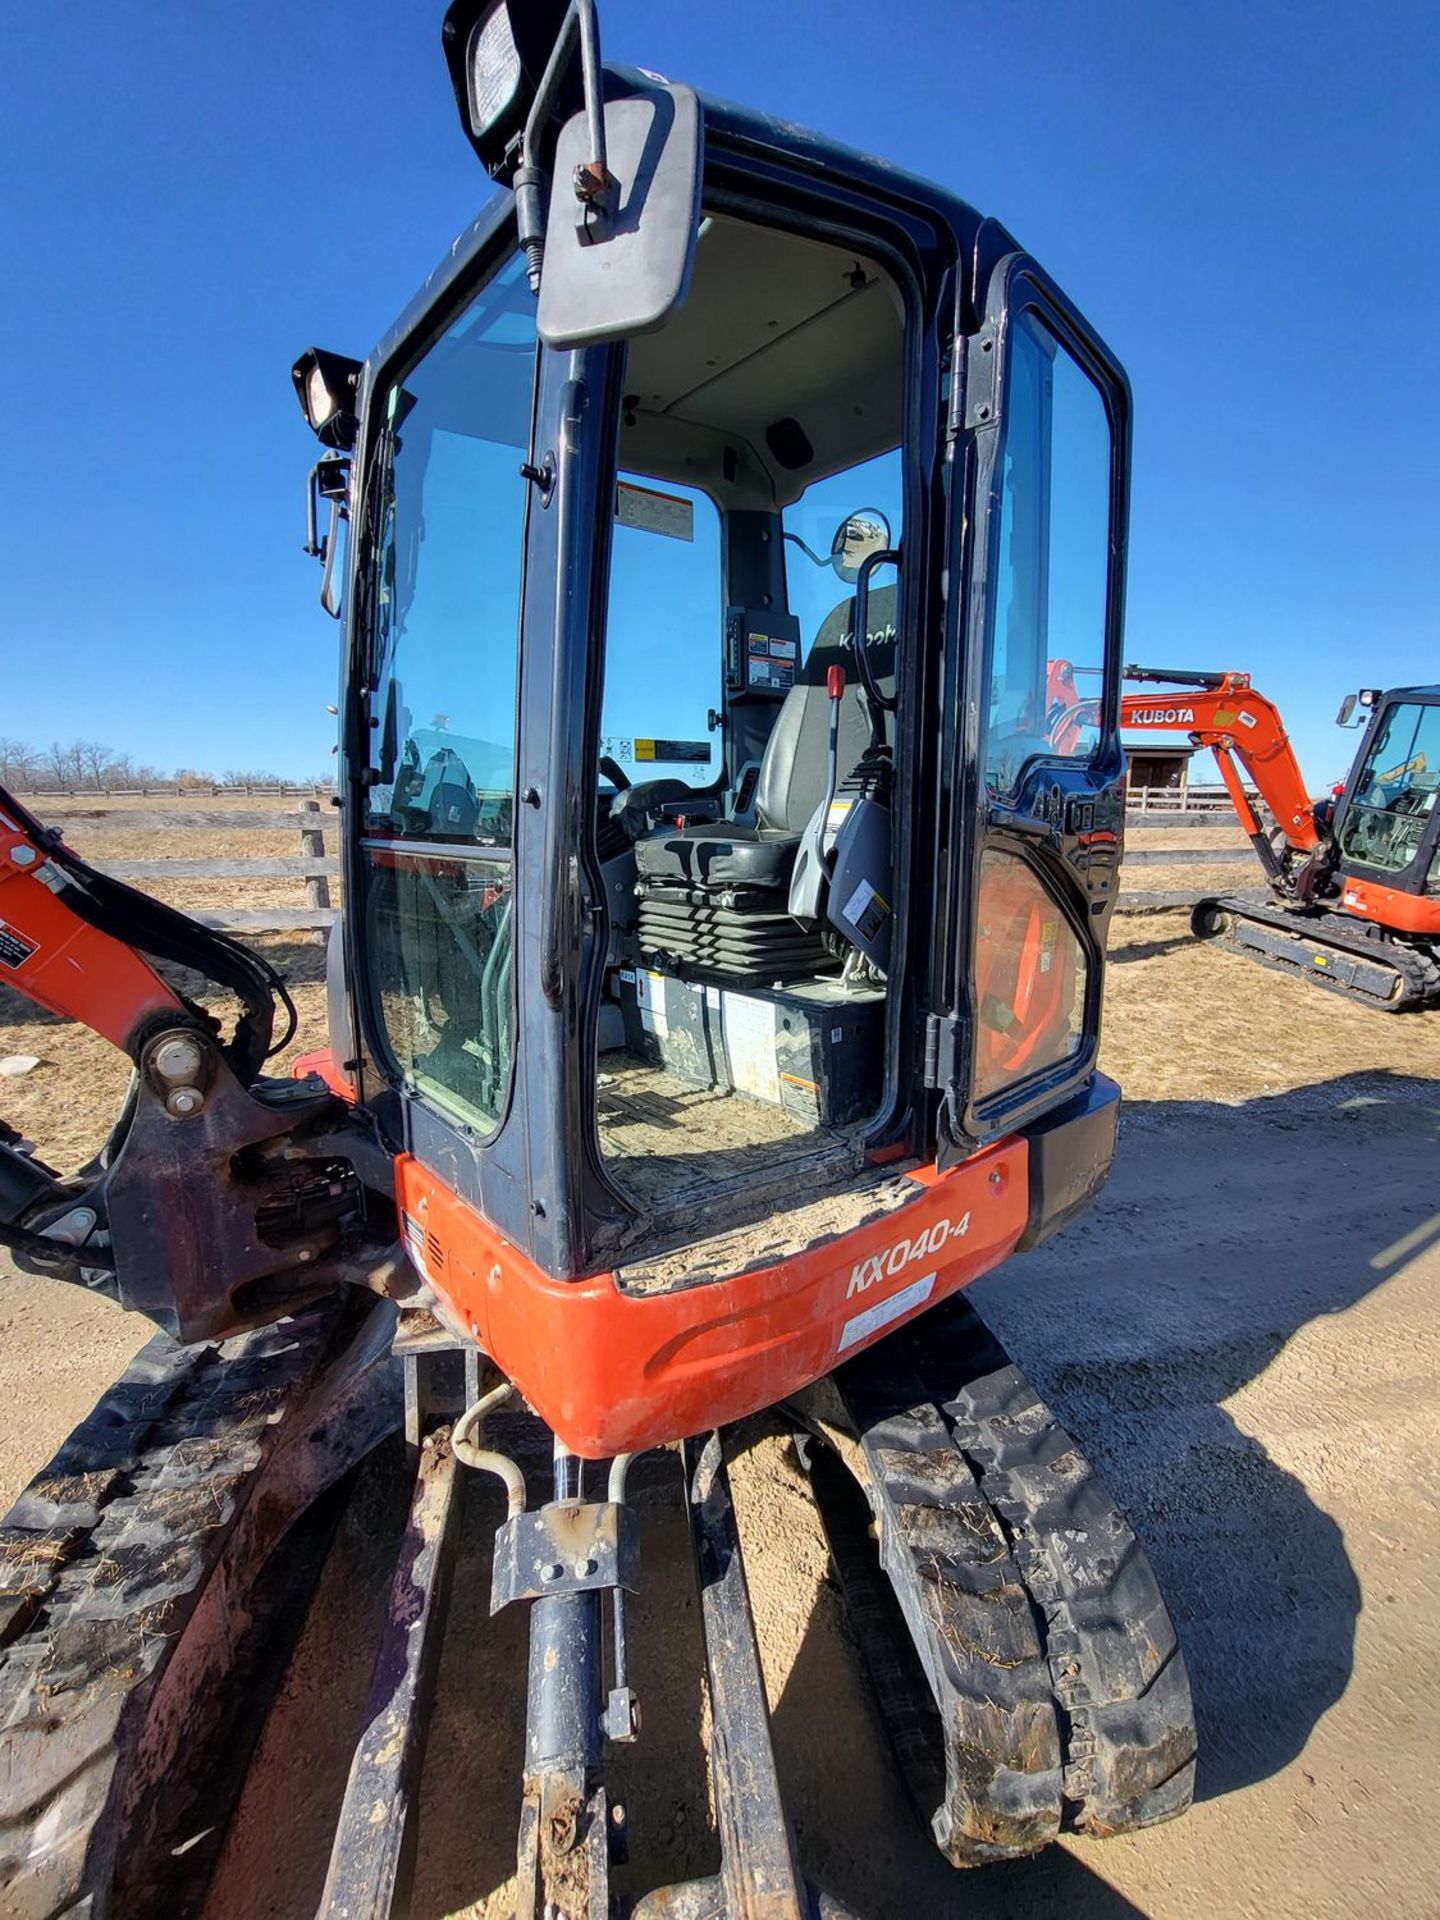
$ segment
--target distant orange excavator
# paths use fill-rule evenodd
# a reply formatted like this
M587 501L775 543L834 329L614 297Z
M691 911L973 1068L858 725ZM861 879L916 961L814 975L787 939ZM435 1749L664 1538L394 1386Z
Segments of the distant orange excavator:
M1192 911L1192 928L1199 939L1217 940L1267 966L1301 976L1364 1005L1395 1013L1440 1004L1440 814L1435 805L1440 778L1440 686L1361 691L1346 698L1336 719L1343 727L1369 720L1348 779L1334 796L1312 801L1277 707L1240 672L1190 672L1128 666L1125 680L1166 691L1123 694L1119 714L1125 730L1186 734L1194 745L1211 749L1242 827L1256 848L1270 890L1201 898ZM1050 671L1050 731L1057 744L1073 744L1092 717L1093 703L1077 695L1073 669L1057 660ZM1274 822L1268 829L1249 796L1246 775Z

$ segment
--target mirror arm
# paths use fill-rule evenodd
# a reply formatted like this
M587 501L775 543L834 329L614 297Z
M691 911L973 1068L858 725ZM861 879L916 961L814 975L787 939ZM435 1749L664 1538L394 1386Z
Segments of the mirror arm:
M831 563L829 559L818 554L797 534L785 529L782 533L782 540L796 545L806 556L811 562L820 567L828 567Z
M539 163L540 142L578 35L591 158L576 170L573 183L577 201L577 223L587 243L599 237L598 224L611 209L615 184L608 170L601 58L595 0L571 0L524 127L520 161L513 178L519 239L525 258L531 291L538 294L543 271L548 180Z
M874 710L891 711L896 709L898 696L887 697L882 694L872 672L867 649L869 584L871 572L878 566L884 564L900 565L901 554L899 549L886 549L866 556L857 574L854 607L854 638L856 663L867 700Z

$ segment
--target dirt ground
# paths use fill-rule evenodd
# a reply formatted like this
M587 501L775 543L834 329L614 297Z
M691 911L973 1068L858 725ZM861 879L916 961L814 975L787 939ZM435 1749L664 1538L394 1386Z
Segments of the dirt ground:
M1440 1793L1433 1727L1440 1668L1440 1339L1434 1309L1440 1282L1440 1015L1389 1020L1189 941L1182 914L1120 916L1112 944L1104 1062L1128 1095L1116 1173L1095 1211L1056 1241L977 1285L973 1299L1109 1481L1154 1561L1187 1653L1201 1733L1199 1801L1188 1819L1130 1840L1064 1843L1034 1861L961 1877L944 1867L902 1796L828 1571L822 1538L784 1440L761 1421L739 1433L732 1467L787 1799L807 1871L866 1920L957 1916L1115 1920L1120 1916L1440 1915L1422 1824ZM264 1744L211 1897L210 1920L284 1920L314 1913L328 1835L362 1705L388 1569L373 1537L399 1518L379 1476L366 1504L342 1528ZM523 1711L524 1622L515 1611L489 1620L487 1541L500 1505L478 1481L471 1493L425 1783L415 1915L498 1914L512 1859ZM646 1715L641 1743L618 1754L613 1781L630 1808L633 1889L708 1870L716 1860L705 1782L699 1618L671 1461L654 1456L636 1482L645 1526L643 1589L634 1613L632 1668ZM145 1337L145 1327L70 1288L11 1276L0 1283L0 1495L7 1504ZM43 1065L0 1086L0 1108L69 1165L95 1147L124 1084L111 1050L0 995L0 1053L38 1053ZM321 1020L318 949L276 941L273 956L296 972L308 1045ZM175 835L174 855L295 851L287 833L235 835L239 848ZM160 846L102 846L76 822L75 843L103 858L154 857ZM1195 869L1141 868L1134 880L1148 889L1191 884ZM1217 868L1222 885L1251 884L1244 868ZM1215 844L1209 828L1161 844Z

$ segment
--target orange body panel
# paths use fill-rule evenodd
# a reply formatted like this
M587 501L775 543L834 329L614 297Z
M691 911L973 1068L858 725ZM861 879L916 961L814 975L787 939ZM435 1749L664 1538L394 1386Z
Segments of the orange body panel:
M46 854L0 815L0 982L13 986L57 1016L82 1022L124 1050L141 1022L147 1015L181 1011L179 1001L139 952L82 920L39 878Z
M465 1327L572 1452L592 1459L662 1444L768 1407L832 1370L835 1364L999 1264L1013 1250L1028 1214L1028 1166L1025 1140L1012 1136L947 1172L916 1175L913 1200L850 1234L731 1278L667 1292L626 1293L611 1273L565 1282L542 1273L411 1155L397 1158L396 1185L406 1244L416 1265Z
M1342 874L1342 905L1347 912L1400 932L1440 939L1440 898L1402 892L1381 884L1348 876Z

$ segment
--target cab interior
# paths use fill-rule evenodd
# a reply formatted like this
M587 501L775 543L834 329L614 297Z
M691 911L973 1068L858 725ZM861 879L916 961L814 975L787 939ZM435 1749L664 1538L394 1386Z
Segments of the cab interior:
M905 309L900 289L878 264L853 250L716 212L703 219L689 297L662 330L631 343L626 364L607 610L595 841L610 924L596 1064L596 1127L608 1174L646 1216L685 1209L822 1155L847 1159L883 1100L888 982L895 946L893 839ZM856 598L866 604L862 646L856 648Z

